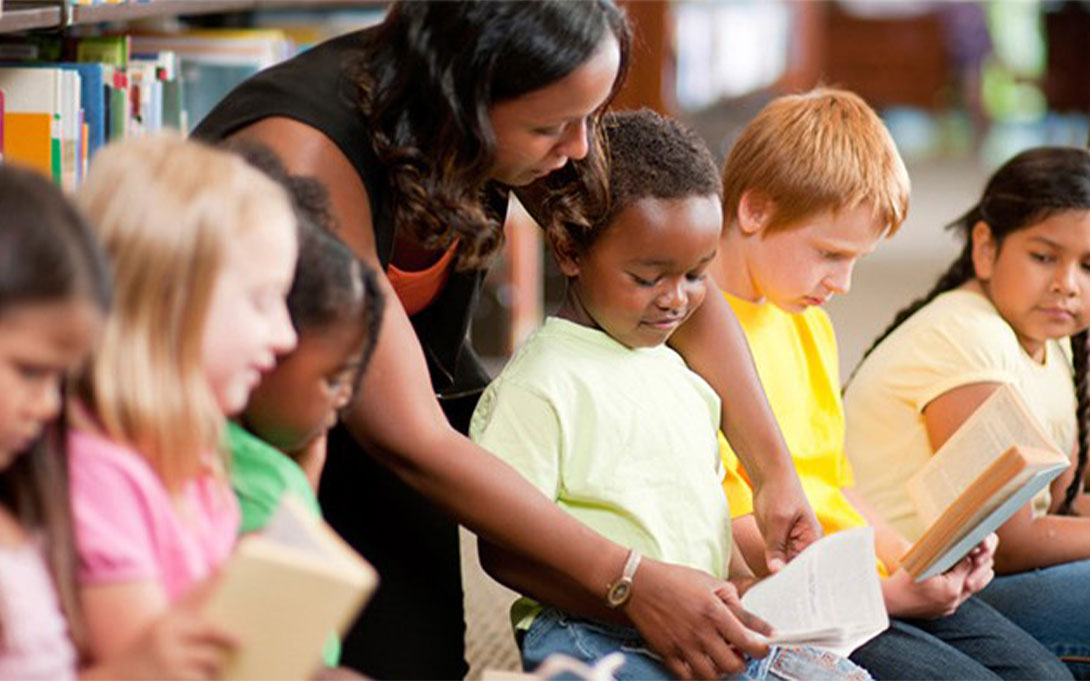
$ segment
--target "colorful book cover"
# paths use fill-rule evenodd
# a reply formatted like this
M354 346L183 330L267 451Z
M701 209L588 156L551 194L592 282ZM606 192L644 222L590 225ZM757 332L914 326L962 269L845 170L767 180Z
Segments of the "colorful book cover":
M47 113L30 113L4 112L3 141L6 163L19 163L38 170L49 178L54 179L53 160L53 117ZM57 140L57 151L59 157L59 140Z
M130 37L126 35L115 35L113 36L98 36L86 37L79 39L76 54L76 60L80 62L96 62L113 65L122 68L127 68L130 54Z

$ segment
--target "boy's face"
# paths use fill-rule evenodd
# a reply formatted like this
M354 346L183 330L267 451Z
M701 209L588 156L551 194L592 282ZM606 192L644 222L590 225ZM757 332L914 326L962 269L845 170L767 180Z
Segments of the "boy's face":
M562 315L584 325L600 328L620 343L632 348L657 346L666 341L703 301L706 294L706 270L715 253L722 225L721 204L715 195L678 199L642 199L622 210L593 245L584 253L558 257L561 269L571 280Z
M853 268L859 258L873 252L885 231L877 221L869 204L836 213L824 212L805 219L801 223L767 234L760 228L745 240L747 270L755 298L762 299L792 314L804 311L807 307L821 305L834 295L847 293L850 288Z
M290 354L280 359L252 393L242 417L247 428L261 439L288 454L297 453L335 424L338 411L347 404L351 396L365 341L365 331L362 324L340 322L300 335L297 348Z

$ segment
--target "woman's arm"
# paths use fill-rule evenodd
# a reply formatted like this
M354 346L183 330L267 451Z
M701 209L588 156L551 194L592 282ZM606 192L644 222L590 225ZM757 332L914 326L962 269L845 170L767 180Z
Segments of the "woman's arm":
M511 468L451 428L434 396L421 346L386 277L380 273L379 282L391 303L386 306L379 340L361 387L364 397L345 420L354 438L407 482L477 534L537 566L550 579L564 574L570 597L582 600L584 612L601 606L609 584L621 575L628 550L607 540L568 516ZM734 635L737 620L713 592L692 579L692 570L649 561L637 573L625 614L678 677L714 677L741 669L728 641L746 649L746 641ZM328 138L309 126L287 119L273 117L237 132L237 136L262 142L278 153L290 173L314 176L328 188L333 212L346 241L359 256L378 268L367 192L348 160Z
M997 530L1000 541L995 558L996 571L1002 574L1016 573L1057 564L1090 558L1090 518L1049 515L1033 518L1031 504L1027 504ZM932 451L936 451L957 429L1001 384L995 383L978 383L955 388L932 400L924 409L924 416ZM1066 488L1054 484L1052 490L1054 498ZM1070 481L1073 470L1061 477Z
M709 277L709 292L704 302L672 337L669 342L684 358L690 367L707 381L722 399L722 430L753 482L755 517L764 539L766 563L773 571L822 535L821 529L799 483L789 451L777 425L755 368L746 339L729 304ZM751 567L760 572L759 566L751 562Z

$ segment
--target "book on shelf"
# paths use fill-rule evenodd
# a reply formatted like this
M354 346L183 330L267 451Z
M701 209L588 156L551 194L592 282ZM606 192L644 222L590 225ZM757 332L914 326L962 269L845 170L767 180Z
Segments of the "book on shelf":
M961 560L979 543L1043 490L1070 465L1070 460L1058 450L1012 385L1004 384L986 399L907 483L908 495L927 528L902 558L902 567L919 581L944 572Z
M331 631L342 632L376 588L379 579L375 570L318 517L310 512L289 493L262 531L242 537L204 608L205 616L239 638L240 646L226 664L223 679L309 679L322 663L322 648Z
M874 529L868 526L849 529L827 535L812 544L776 573L755 584L743 595L741 602L746 609L768 622L775 629L768 643L779 645L807 645L846 656L889 627L889 621L875 564Z

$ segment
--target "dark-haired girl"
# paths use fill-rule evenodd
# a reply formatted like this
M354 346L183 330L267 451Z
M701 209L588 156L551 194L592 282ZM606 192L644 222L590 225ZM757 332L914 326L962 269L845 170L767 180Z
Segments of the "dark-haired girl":
M992 392L1005 383L1014 386L1061 451L1072 454L1071 468L999 529L1000 542L995 559L996 579L979 595L1058 654L1079 678L1090 678L1090 501L1082 491L1088 445L1087 328L1090 324L1090 151L1076 148L1038 148L1018 154L992 175L978 204L952 225L967 239L961 254L927 294L899 313L865 357L846 391L847 452L854 467L857 487L881 514L912 540L926 528L908 499L904 484Z
M372 365L362 385L364 398L333 433L319 497L328 519L383 575L378 594L345 641L344 663L380 678L457 678L464 677L462 596L456 521L527 558L529 569L546 570L593 610L623 573L628 549L606 540L566 516L516 473L461 436L488 378L466 341L487 263L500 247L508 194L584 156L598 181L587 185L600 194L604 189L598 120L623 81L630 44L626 18L612 2L407 2L394 4L382 25L332 40L253 78L228 96L195 131L204 138L247 137L270 145L293 174L315 176L327 186L340 233L361 258L376 266L389 300ZM819 534L759 385L738 325L722 300L703 308L674 335L673 345L723 398L724 427L758 484L757 509L769 541L771 560L783 560ZM738 618L711 593L717 581L650 560L640 568L624 613L678 676L714 677L741 670L745 639Z

